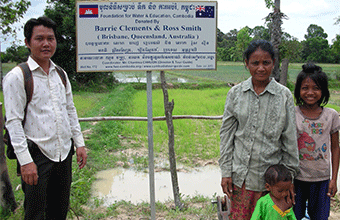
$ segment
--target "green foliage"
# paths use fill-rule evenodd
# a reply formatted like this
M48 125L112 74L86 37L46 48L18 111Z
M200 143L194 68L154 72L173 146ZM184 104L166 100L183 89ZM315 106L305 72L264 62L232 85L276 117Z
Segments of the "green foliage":
M237 41L236 45L237 49L237 55L236 53L237 59L237 61L242 61L243 59L243 53L247 48L249 44L252 40L252 39L250 36L250 28L246 26L239 31L237 35Z
M331 47L332 56L334 60L334 63L340 63L340 35L336 35L336 37L333 41L333 43Z
M317 25L313 24L311 24L307 29L307 33L305 37L306 40L302 42L303 48L301 52L301 56L303 61L312 61L320 63L329 63L334 62L334 57L333 59L332 55L328 42L328 40L326 39L328 35L325 33L323 28Z
M281 44L279 48L280 52L280 58L281 60L285 58L287 58L288 59L290 63L297 63L302 62L302 58L301 55L303 47L303 45L296 39L291 39L287 40L282 40Z
M265 0L265 3L267 8L271 8L274 7L274 1L272 0Z
M340 63L340 56L339 47L340 37L336 36L331 47L328 44L327 37L327 33L325 33L323 28L312 23L308 28L305 36L306 40L301 42L296 38L285 32L282 33L281 43L279 47L280 53L280 60L287 58L291 63L302 62L306 62L312 60L321 63ZM239 31L235 29L225 34L219 30L217 34L217 61L242 61L242 54L247 45L247 39L263 39L270 40L270 34L269 29L263 26L257 26L252 29L246 26ZM268 0L267 2L271 4L275 2ZM340 22L337 22L338 25Z
M262 26L257 26L252 29L246 26L239 31L236 29L234 29L229 32L225 34L218 29L217 36L217 61L242 61L243 59L242 55L244 51L249 44L250 41L254 39L263 39L270 40L270 34L269 29Z
M329 45L328 44L328 40L321 37L316 37L314 38L309 38L306 40L302 42L303 47L302 51L302 55L301 55L303 60L316 62L321 63L330 63L332 59Z
M27 59L30 53L26 46L22 46L12 45L12 46L7 48L6 51L5 56L5 60L2 61L4 62L11 62L18 63L25 62Z
M333 24L336 25L340 24L340 16L334 19L337 21Z
M106 72L93 72L89 73L76 73L76 75L71 82L72 83L72 87L74 91L79 91L98 92L106 92L110 91L115 88L118 84L119 83L112 73Z
M1 0L0 3L0 30L2 35L3 35L11 34L15 36L16 34L15 28L11 25L19 21L24 15L31 4L30 1L24 0L15 1L9 0Z
M263 39L269 41L271 40L270 31L269 29L264 27L265 26L256 26L252 29L250 29L250 35L251 35L253 39Z
M311 38L315 38L319 37L325 39L328 37L327 33L325 33L323 28L322 27L315 24L311 24L307 29L307 34L304 36L306 40L307 40Z

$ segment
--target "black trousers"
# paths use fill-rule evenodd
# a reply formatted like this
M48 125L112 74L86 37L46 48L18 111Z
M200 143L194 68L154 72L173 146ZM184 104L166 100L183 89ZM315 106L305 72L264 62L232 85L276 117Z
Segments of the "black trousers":
M45 156L34 143L29 149L34 162L37 166L38 172L38 185L28 185L21 179L22 186L25 196L24 206L25 214L25 220L65 220L69 209L70 190L72 179L72 156L74 152L73 147L71 147L71 151L65 160L61 162L53 162Z

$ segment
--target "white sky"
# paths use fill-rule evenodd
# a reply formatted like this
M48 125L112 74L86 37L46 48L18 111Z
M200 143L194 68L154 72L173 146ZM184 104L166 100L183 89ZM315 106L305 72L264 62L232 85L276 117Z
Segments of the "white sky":
M282 27L284 31L297 38L299 41L304 40L304 36L307 32L307 29L310 24L315 24L322 27L328 35L328 42L331 44L336 35L340 35L340 25L334 25L335 19L340 16L340 0L281 0L281 11L288 16L289 20L283 20L283 24ZM233 29L239 30L246 26L253 28L256 26L264 26L264 19L272 10L265 8L265 0L217 0L218 4L218 28L224 33L226 33ZM22 26L29 18L42 16L46 5L46 0L31 0L31 5L26 14L20 22ZM2 42L1 47L1 52L11 45L7 42ZM20 45L24 44L23 39L22 28L18 34L18 38L23 41Z

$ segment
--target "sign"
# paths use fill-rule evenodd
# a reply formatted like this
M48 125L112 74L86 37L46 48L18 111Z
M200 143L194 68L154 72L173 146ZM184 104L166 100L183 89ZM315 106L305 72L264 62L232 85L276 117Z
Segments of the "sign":
M78 2L76 4L77 13L76 17L77 39L77 72L85 72L127 70L177 70L216 69L216 42L217 20L217 2L209 1L191 1L173 2L167 1L145 2L130 1L120 2Z

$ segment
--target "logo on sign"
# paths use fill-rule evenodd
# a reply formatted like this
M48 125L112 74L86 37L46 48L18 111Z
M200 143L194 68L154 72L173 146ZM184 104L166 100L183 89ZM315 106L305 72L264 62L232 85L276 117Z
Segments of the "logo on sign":
M98 5L79 5L79 18L98 18Z
M214 6L203 6L200 5L196 6L196 18L214 18Z

